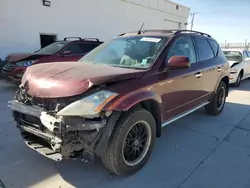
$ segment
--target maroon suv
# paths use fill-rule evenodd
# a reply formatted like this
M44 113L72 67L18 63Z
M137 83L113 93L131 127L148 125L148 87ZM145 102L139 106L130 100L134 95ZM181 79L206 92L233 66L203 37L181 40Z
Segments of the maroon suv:
M148 30L123 34L112 40L104 43L75 63L69 62L42 64L29 67L23 77L21 86L14 99L7 104L13 111L14 118L27 145L45 156L58 161L62 159L79 158L86 160L92 160L96 157L100 157L107 168L119 175L129 175L141 169L150 157L156 138L161 136L162 127L204 106L207 113L213 115L219 115L223 109L228 92L229 74L229 65L217 42L208 35L200 32L183 30L177 31L167 30Z
M67 37L62 41L58 41L51 44L33 53L29 54L13 54L9 55L6 59L8 62L3 67L1 71L1 77L7 82L14 84L20 84L23 75L27 67L36 64L52 62L71 61L77 61L84 55L102 43L96 38L83 39L79 37ZM78 40L67 40L72 38L78 38Z

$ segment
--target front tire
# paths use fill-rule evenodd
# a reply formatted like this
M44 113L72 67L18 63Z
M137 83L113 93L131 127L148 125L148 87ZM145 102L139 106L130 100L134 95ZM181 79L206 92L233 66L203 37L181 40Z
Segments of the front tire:
M154 118L150 112L144 109L140 108L125 113L119 120L111 136L105 153L102 157L102 161L107 168L118 175L122 176L126 176L134 173L138 171L145 165L149 158L152 152L155 141L156 135L156 123Z
M227 94L227 87L225 82L221 81L218 87L215 95L213 99L209 104L205 106L205 111L206 109L207 114L211 115L216 116L220 114L224 108L226 98Z

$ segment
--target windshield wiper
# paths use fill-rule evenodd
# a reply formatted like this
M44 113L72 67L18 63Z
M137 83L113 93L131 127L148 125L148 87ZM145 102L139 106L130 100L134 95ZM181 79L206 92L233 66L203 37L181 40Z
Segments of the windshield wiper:
M125 68L134 69L145 70L145 68L140 67L136 67L126 66L118 65L110 64L110 66L117 67Z

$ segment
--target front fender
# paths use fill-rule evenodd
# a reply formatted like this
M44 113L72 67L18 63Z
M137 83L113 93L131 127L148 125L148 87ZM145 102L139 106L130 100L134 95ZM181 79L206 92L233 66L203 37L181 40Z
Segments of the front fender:
M138 91L129 93L121 96L117 98L106 106L105 106L103 110L106 111L127 111L134 106L144 101L148 101L148 100L156 102L160 108L162 114L162 100L160 96L155 94L154 92L146 90L140 91L140 90Z

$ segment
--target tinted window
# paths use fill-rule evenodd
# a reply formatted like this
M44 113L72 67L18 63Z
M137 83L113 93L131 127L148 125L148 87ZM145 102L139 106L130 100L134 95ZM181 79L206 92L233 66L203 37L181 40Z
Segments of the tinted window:
M221 48L219 46L218 49L218 56L222 56L225 57L223 52Z
M63 50L66 51L70 51L71 53L71 55L79 55L83 54L83 51L80 44L79 43L75 43L75 44L70 45Z
M71 51L71 54L74 55L82 55L87 53L94 49L94 48L98 46L98 44L82 43L77 43L70 45L63 50L66 51Z
M190 63L194 63L198 60L196 60L196 55L193 43L191 38L189 37L181 37L177 38L175 42L174 42L170 48L167 56L167 60L168 60L173 56L185 56L189 58L190 62Z
M42 54L49 55L54 54L60 50L64 47L70 42L66 41L62 41L60 42L55 42L35 52L35 54Z
M217 42L212 40L208 40L208 41L211 46L213 51L216 56L218 55L218 51L219 47Z
M197 48L198 53L200 61L209 60L207 59L211 59L215 56L214 55L213 51L209 44L205 38L197 37L195 37L195 41Z
M247 51L248 55L249 59L250 57L250 51Z
M248 57L248 55L246 51L243 52L243 57L246 58Z
M88 43L90 44L84 43L86 44L82 43L84 44L80 44L82 49L83 53L88 53L89 52L98 46L98 44L92 44Z

